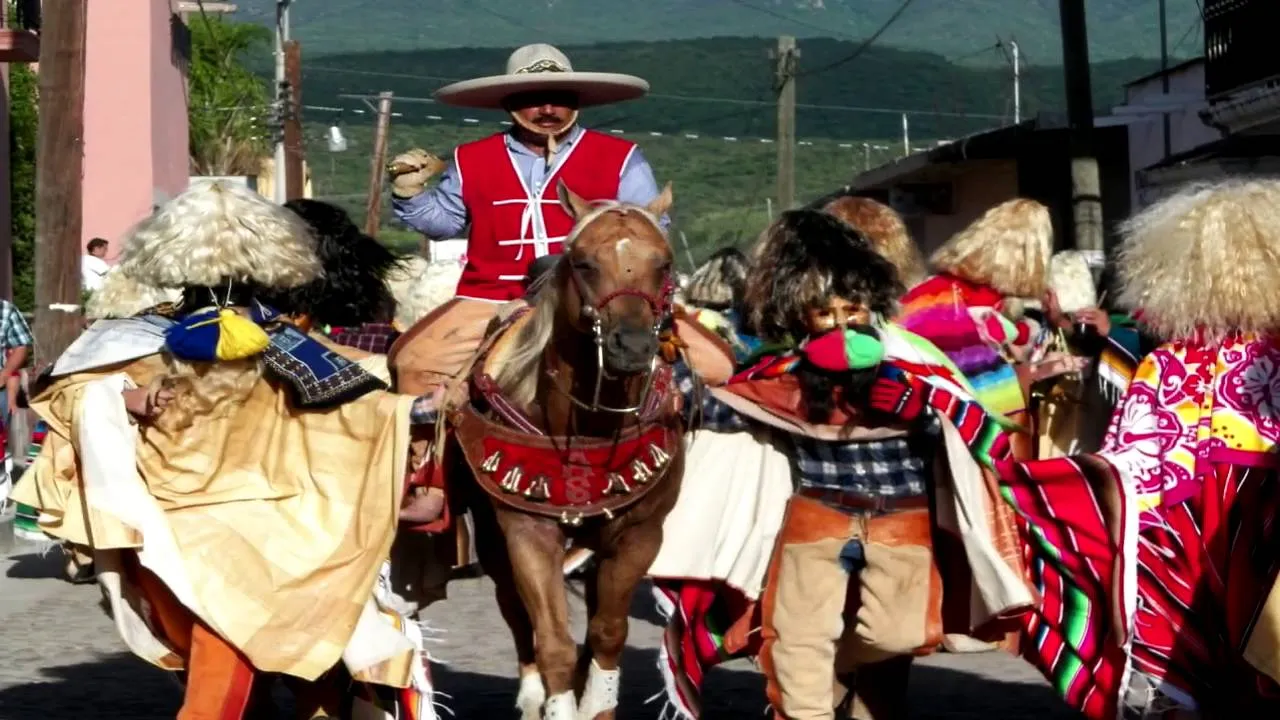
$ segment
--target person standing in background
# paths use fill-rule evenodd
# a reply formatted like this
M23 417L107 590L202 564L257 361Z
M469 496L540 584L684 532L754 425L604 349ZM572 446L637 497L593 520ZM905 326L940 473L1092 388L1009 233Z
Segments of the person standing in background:
M18 308L11 302L0 299L0 350L3 354L4 362L0 375L3 379L3 386L0 390L0 420L7 431L12 425L11 420L17 405L20 386L20 372L32 354L34 340L29 327Z
M108 241L102 238L94 238L88 242L85 254L81 257L82 291L94 292L101 288L103 282L103 278L110 268L105 258L109 246Z

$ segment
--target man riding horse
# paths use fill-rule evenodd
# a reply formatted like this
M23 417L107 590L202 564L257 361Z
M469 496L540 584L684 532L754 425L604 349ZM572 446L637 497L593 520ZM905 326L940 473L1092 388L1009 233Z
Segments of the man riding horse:
M390 165L394 212L402 222L436 240L454 237L470 225L466 264L455 298L412 329L390 352L401 381L421 390L454 377L479 346L486 329L502 303L523 297L529 266L536 258L564 252L563 242L574 222L558 203L556 187L559 180L588 201L617 200L645 207L661 194L650 167L635 143L578 125L578 109L639 98L648 91L648 82L630 75L575 71L565 55L547 44L533 44L515 50L508 59L506 73L452 84L434 94L441 102L459 107L506 110L513 120L511 129L458 147L450 164L418 148L399 155ZM439 184L428 192L424 185L432 176L443 171Z

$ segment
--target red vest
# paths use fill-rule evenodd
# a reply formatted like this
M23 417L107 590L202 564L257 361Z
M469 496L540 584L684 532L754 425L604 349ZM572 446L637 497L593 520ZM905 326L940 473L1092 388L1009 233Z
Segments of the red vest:
M557 196L557 181L563 180L569 189L588 201L616 200L621 173L636 144L607 134L586 130L572 145L561 151L541 188L526 188L506 145L506 133L500 133L456 148L454 161L461 181L462 198L471 221L466 264L457 289L458 296L495 301L507 301L524 296L523 282L530 263L539 256L561 253L564 240L575 222L560 206Z

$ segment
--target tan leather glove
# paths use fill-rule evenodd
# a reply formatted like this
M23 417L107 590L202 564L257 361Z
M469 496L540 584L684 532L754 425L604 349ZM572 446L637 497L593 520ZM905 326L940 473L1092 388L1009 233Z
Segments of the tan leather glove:
M448 166L442 159L420 148L416 148L397 156L388 164L387 171L391 182L393 195L400 198L414 197L424 191L427 180L443 171Z

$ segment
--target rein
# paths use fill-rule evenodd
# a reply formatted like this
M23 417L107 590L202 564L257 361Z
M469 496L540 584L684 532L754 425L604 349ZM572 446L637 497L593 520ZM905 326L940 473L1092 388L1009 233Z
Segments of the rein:
M592 337L595 348L596 364L595 384L591 403L587 404L574 396L571 389L561 388L556 373L548 371L552 387L567 397L574 406L589 412L608 412L620 414L631 414L639 412L648 404L658 363L658 353L652 358L640 398L633 407L617 408L601 404L600 397L605 376L603 319L600 312L611 302L621 297L638 297L648 305L654 318L651 330L654 340L658 340L663 326L670 317L675 286L670 273L665 274L660 294L656 296L634 288L620 288L595 301L577 270L570 263L569 268L571 283L579 295L583 306L583 314L592 322Z

